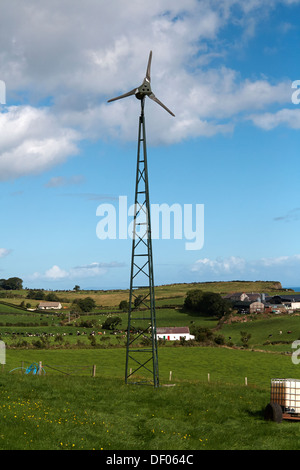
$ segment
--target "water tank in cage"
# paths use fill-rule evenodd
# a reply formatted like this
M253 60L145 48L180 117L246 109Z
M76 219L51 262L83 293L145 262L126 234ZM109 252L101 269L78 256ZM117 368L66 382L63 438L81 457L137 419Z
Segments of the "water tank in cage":
M293 413L300 413L300 380L296 379L271 379L271 402L276 403L282 406L284 412Z

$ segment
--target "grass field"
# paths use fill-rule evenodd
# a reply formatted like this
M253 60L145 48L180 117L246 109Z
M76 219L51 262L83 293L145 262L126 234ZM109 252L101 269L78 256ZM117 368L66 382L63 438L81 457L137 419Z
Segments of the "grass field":
M279 424L264 421L263 411L270 399L270 379L276 377L300 378L300 368L291 361L291 343L300 337L300 321L297 315L274 316L267 318L258 316L251 321L225 324L216 332L223 335L226 341L234 344L235 348L222 347L182 346L170 343L158 347L160 387L156 389L145 385L125 385L125 339L120 335L96 336L96 346L92 346L88 335L91 329L60 323L61 318L49 312L28 312L0 305L0 339L6 342L6 364L0 371L0 450L30 449L39 450L94 450L228 450L232 449L255 450L299 450L297 434L299 423L285 421ZM200 285L184 285L162 286L156 289L157 303L157 326L187 326L196 325L214 329L218 323L217 319L184 313L181 308L187 291ZM121 329L126 327L127 315L118 310L118 303L129 295L127 291L91 292L61 292L67 307L75 296L95 296L97 309L79 319L94 321L93 329L100 333L103 320L112 312L122 318ZM201 283L201 288L218 292L248 291L273 292L280 287L275 283ZM24 331L40 335L46 333L65 335L62 342L55 342L54 337L34 348L20 344L24 340L30 342L39 340L39 335L32 338L24 337ZM25 367L42 361L43 375L24 374ZM18 306L27 291L21 291L5 301ZM241 330L251 335L247 349L241 349ZM78 343L77 330L86 331L87 336L79 336L81 347Z
M297 422L283 422L279 424L264 421L263 410L269 400L270 377L299 375L297 368L287 356L247 351L234 351L221 348L159 348L161 386L158 390L148 386L125 385L123 380L124 350L80 351L40 351L38 356L31 351L8 351L7 365L16 366L23 360L31 361L43 360L47 374L39 377L8 372L8 368L0 374L0 416L1 422L0 449L45 449L148 450L249 449L253 450L298 449ZM79 372L80 366L97 364L96 377L91 377L91 369ZM48 368L47 363L52 365L74 374L69 376ZM169 370L173 370L172 387L163 386L169 384ZM244 383L244 375L248 375L248 387ZM211 381L207 382L207 373L210 373Z

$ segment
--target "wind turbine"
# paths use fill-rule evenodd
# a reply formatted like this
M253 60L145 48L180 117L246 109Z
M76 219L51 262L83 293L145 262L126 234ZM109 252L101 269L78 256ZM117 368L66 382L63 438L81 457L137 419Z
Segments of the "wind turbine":
M111 102L128 97L129 96L135 95L137 99L142 100L147 96L161 106L168 112L175 117L172 111L169 110L154 94L151 89L151 69L152 55L152 51L150 51L147 68L145 77L143 83L139 87L117 97L108 100L108 102Z
M146 95L157 103L173 116L175 116L153 93L151 89L151 71L152 51L150 51L145 78L140 86L118 97L108 100L110 102L125 98L134 95L141 101L141 113L139 119L138 144L134 211L131 264L130 289L127 332L126 364L125 373L125 383L139 383L150 382L144 378L144 373L152 376L151 381L155 388L159 386L158 358L157 347L154 280L151 232L150 207L148 177L146 137L145 127L144 106Z

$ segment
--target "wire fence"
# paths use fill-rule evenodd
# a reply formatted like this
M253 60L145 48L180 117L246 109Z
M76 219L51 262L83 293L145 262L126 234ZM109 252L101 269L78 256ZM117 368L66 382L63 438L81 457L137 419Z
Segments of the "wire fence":
M57 364L50 364L39 362L35 362L31 363L26 361L22 361L20 365L16 367L10 368L9 365L2 365L2 371L8 371L9 373L18 374L46 375L48 373L60 374L70 376L89 376L96 377L96 365Z

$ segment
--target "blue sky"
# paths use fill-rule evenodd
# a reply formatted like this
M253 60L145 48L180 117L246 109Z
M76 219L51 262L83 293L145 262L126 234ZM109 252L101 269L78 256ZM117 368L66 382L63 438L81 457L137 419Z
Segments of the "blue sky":
M197 250L186 250L186 238L153 241L155 283L160 284L185 282L235 280L279 280L285 286L300 286L300 251L299 150L300 104L292 103L292 82L299 80L300 0L211 0L195 1L153 0L151 7L143 0L131 1L124 10L122 0L103 1L55 0L51 2L4 0L1 7L0 30L0 79L6 84L6 103L0 105L0 193L1 209L0 256L0 278L21 277L26 288L72 289L77 284L84 289L129 288L131 240L110 239L100 240L95 232L100 219L96 214L99 205L112 204L118 214L118 197L126 195L129 207L133 202L134 193L139 103L134 97L108 104L107 100L140 85L145 74L149 51L153 50L152 69L152 90L175 114L174 119L153 101L146 99L146 121L151 204L204 205L204 246Z

